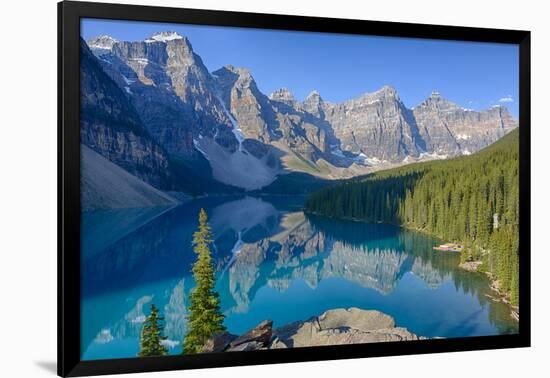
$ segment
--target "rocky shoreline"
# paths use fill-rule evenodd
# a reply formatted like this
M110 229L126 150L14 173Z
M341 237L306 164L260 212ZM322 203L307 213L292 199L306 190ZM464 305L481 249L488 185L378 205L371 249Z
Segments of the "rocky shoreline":
M485 294L486 297L496 302L502 302L506 304L510 307L510 316L517 321L519 321L519 306L512 305L509 298L509 294L501 292L499 287L499 283L490 273L486 272L484 273L489 277L490 283L489 287L496 295ZM459 268L463 269L469 272L478 272L479 267L482 265L482 261L467 261L459 264Z
M482 264L482 261L466 261L468 262L463 262L459 264L459 268L463 269L469 272L477 272L479 268Z
M224 332L210 338L203 348L203 353L261 350L300 347L353 344L414 340L425 339L414 334L402 327L396 327L394 319L390 316L381 312L373 310L364 310L352 307L347 309L341 308L329 310L318 316L313 317L305 321L298 321L273 329L271 320L265 320L252 329L239 336Z

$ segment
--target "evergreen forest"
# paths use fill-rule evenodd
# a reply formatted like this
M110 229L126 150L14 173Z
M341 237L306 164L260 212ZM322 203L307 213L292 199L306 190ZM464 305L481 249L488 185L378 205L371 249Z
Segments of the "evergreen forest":
M447 160L418 163L374 173L365 177L344 181L334 186L324 188L309 195L305 206L308 213L369 222L390 223L425 232L450 242L456 242L466 245L462 255L462 261L482 261L481 269L498 281L499 290L508 295L512 304L519 305L519 226L519 129L515 129L492 145L472 155Z

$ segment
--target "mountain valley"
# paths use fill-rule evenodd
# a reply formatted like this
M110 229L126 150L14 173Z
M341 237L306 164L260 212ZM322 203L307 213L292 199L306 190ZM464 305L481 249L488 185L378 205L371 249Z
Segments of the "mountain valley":
M142 41L118 41L108 35L81 42L81 143L151 186L162 191L183 192L194 196L209 193L238 193L248 191L266 191L284 194L308 191L311 185L368 174L375 171L419 161L449 158L473 153L493 143L518 126L518 122L505 107L497 106L480 112L460 107L434 92L422 103L411 109L405 106L395 88L388 86L341 103L332 103L324 100L319 92L314 90L302 101L297 100L287 88L281 88L268 95L262 93L249 69L227 65L210 73L187 38L173 32L160 32Z

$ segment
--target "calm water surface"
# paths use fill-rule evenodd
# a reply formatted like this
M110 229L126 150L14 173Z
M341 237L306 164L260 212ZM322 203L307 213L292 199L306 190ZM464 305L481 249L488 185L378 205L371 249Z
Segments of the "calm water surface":
M167 344L171 354L179 354L186 326L186 310L189 292L195 286L190 270L196 256L191 247L192 232L196 229L199 209L204 208L208 212L215 237L214 259L225 324L230 332L240 334L266 319L272 319L275 327L297 320L304 320L332 308L351 307L380 310L394 317L397 324L419 335L430 337L455 337L517 333L518 324L510 316L507 306L487 299L488 281L482 274L470 273L458 269L459 257L452 253L433 252L432 247L441 242L425 235L382 224L367 224L303 215L301 198L271 197L221 197L195 200L174 208L129 209L87 212L82 214L81 359L97 359L134 357L138 353L140 329L152 302L160 309L166 323Z

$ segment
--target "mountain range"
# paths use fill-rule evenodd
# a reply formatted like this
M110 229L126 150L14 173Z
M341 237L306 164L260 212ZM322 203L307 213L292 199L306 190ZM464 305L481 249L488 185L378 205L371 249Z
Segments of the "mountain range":
M289 90L282 88L268 95L261 93L249 69L227 65L210 73L199 55L195 53L189 39L173 32L159 32L143 41L118 41L108 35L81 42L81 143L90 149L86 155L99 154L152 188L140 188L141 195L150 189L193 194L266 190L287 187L279 182L298 177L312 181L340 179L366 174L372 171L422 160L441 159L471 154L496 141L518 126L518 122L505 107L497 106L479 112L464 108L451 102L435 92L413 109L406 108L394 87L385 86L379 90L339 103L326 102L318 91L313 91L302 101L297 101ZM107 192L101 199L89 207L111 207Z

